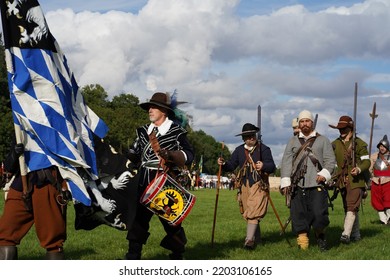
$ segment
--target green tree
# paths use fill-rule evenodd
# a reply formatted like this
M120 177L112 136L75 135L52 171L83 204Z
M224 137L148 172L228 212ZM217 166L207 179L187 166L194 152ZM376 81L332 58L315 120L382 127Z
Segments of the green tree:
M139 106L139 99L135 95L122 93L118 96L114 97L111 102L112 113L112 117L109 121L108 125L110 129L107 137L109 140L111 145L113 145L118 151L123 152L130 146L135 139L136 135L136 128L147 123L149 121L147 113Z
M83 87L81 91L84 97L86 104L106 123L109 128L109 132L105 138L105 141L115 148L119 152L125 152L128 148L130 144L134 141L136 128L148 122L148 118L147 115L143 109L139 107L139 99L135 95L123 93L114 97L111 102L108 99L108 95L104 88L100 85L97 84L93 85L88 85Z
M84 97L86 105L87 104L92 109L105 108L109 106L108 95L104 88L101 85L97 84L90 84L92 85L87 85L83 87L82 87L81 91Z
M1 38L2 34L0 32L0 120L1 118L0 127L0 161L4 160L9 150L10 142L13 136L14 132L13 126L12 113L9 105L10 99L8 84L7 73L5 58L5 49Z
M188 137L190 142L193 146L195 151L195 158L196 164L199 164L199 161L202 155L203 159L203 173L212 174L217 174L219 169L217 162L218 157L222 154L224 158L230 158L230 152L225 146L222 151L222 143L215 140L211 135L207 135L204 131L200 130L198 131L194 131L189 133Z

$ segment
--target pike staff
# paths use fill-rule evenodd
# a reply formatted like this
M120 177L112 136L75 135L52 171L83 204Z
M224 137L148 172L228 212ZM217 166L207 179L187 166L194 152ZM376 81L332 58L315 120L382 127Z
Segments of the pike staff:
M370 134L369 148L368 152L370 156L371 155L372 143L373 132L374 124L374 119L378 117L378 114L376 114L376 102L374 102L373 109L372 113L369 114L372 119Z
M219 165L219 169L218 173L216 191L216 196L214 212L213 224L212 231L212 235L211 244L213 248L214 242L214 238L216 221L217 211L219 195L219 191L221 183L221 179L222 165ZM220 158L222 158L222 154L224 149L224 142L222 142L222 147L221 151Z

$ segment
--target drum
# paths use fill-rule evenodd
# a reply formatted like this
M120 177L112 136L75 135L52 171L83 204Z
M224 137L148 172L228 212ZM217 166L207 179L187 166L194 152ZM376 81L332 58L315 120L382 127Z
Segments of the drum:
M148 185L141 197L140 202L144 205L151 211L160 217L168 221L169 224L175 226L182 222L187 216L191 210L197 198L179 184L171 177L166 173L163 172L157 175L155 179Z

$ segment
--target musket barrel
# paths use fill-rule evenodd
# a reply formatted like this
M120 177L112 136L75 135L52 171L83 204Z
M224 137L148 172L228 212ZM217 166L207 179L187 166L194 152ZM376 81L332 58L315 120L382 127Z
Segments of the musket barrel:
M356 131L357 105L357 93L358 87L357 83L355 83L354 100L354 108L353 123L353 127L352 146L352 167L356 167Z

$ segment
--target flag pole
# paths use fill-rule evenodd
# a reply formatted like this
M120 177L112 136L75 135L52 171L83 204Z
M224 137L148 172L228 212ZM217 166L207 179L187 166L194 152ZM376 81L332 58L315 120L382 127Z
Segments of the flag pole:
M25 161L24 153L19 156L19 161L20 173L22 181L23 189L23 194L26 195L28 187L27 186L27 167ZM22 133L19 125L15 124L14 123L14 127L16 140L16 144L23 143L22 138ZM11 147L14 148L16 147Z
M219 191L221 183L221 179L222 165L219 165L219 168L217 181L216 192L216 196L214 212L213 224L212 231L212 236L211 245L213 248L214 243L214 239L216 220L217 210L219 194ZM224 148L224 142L222 142L222 148L220 157L222 157L222 153Z

